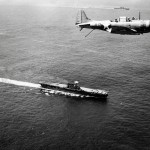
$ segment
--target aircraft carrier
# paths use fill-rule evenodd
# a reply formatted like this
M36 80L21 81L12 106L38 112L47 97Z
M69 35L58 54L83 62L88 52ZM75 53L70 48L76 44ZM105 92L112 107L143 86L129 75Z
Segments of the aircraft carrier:
M64 95L73 97L88 98L97 98L101 99L106 100L107 96L108 96L108 92L104 90L94 89L82 87L79 86L79 82L77 81L76 81L73 83L62 84L58 83L49 83L51 84L45 83L41 83L37 84L28 82L13 80L4 78L0 78L0 82L8 84L13 84L13 85L29 87L40 89L40 91L46 94L47 95L55 94L60 95Z
M113 9L119 9L130 10L129 8L123 7L116 7Z
M95 98L106 99L108 95L108 92L104 90L94 89L82 87L79 86L79 82L77 81L76 81L73 83L62 84L58 83L49 83L51 84L44 83L40 83L41 87L41 91L48 94L52 94L52 93L56 94L60 94L70 96L83 97L88 98L92 97Z

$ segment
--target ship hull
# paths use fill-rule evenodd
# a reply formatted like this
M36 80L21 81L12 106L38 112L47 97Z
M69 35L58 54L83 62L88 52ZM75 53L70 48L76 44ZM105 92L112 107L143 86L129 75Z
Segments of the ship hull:
M43 93L44 91L48 93L51 93L51 90L59 91L60 92L55 92L57 93L61 93L60 91L64 92L64 93L68 93L69 92L70 94L77 95L80 97L87 97L91 98L90 97L94 98L98 98L105 99L107 98L108 94L104 94L98 93L88 92L81 89L79 90L71 89L66 87L62 87L56 86L49 84L41 83L41 87L44 89L42 89Z

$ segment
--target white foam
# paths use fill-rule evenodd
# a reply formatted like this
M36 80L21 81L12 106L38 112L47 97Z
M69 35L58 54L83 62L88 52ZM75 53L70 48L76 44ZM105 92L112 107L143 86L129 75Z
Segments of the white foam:
M36 88L41 88L41 85L39 84L35 84L33 83L20 81L3 78L0 78L0 82L8 84L11 84L21 86L31 87Z
M56 90L46 89L41 90L47 95L51 94L55 94L68 96L75 97L83 97L81 98L85 97L86 97L86 96L79 94L78 94L67 92Z
M8 84L11 84L19 86L23 86L35 88L40 88L44 90L42 90L46 95L50 96L48 95L53 94L64 95L74 97L83 97L81 98L85 97L86 97L86 96L79 94L67 92L57 90L47 89L43 89L40 84L35 84L33 83L20 81L3 78L0 78L0 82Z

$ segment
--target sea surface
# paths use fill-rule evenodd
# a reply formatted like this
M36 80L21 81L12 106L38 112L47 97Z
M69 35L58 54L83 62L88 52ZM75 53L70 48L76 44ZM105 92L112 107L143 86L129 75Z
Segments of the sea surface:
M39 89L8 84L0 83L0 150L53 150L58 149L67 150L81 150L79 149L89 150L150 150L150 33L139 35L118 35L96 30L92 32L86 39L85 36L90 30L83 29L81 32L74 25L78 8L56 8L40 6L0 6L0 78L6 78L14 80L35 83L42 81L47 82L59 82L64 83L78 80L81 86L102 89L109 91L109 95L106 103L100 100L94 101L94 99L84 99L55 95L48 96L44 94L40 93ZM138 10L124 11L126 10L98 9L87 8L85 11L90 19L104 20L108 19L113 20L119 16L138 17ZM142 10L141 18L146 19L150 19L150 10Z

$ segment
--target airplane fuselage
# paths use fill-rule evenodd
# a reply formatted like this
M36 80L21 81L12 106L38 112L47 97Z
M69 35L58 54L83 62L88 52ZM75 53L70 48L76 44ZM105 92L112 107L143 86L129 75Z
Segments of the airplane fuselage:
M145 20L135 19L131 19L127 17L124 16L114 20L115 21L108 20L98 21L89 19L86 15L84 11L81 11L81 17L77 18L76 26L77 26L82 30L84 28L92 29L94 30L96 29L105 31L116 34L132 34L130 35L136 34L134 35L146 33L150 32L150 20Z
M128 22L118 22L107 20L105 21L90 21L86 23L82 23L77 25L82 28L95 29L107 31L111 33L120 34L139 34L146 33L150 32L150 20L135 20Z

